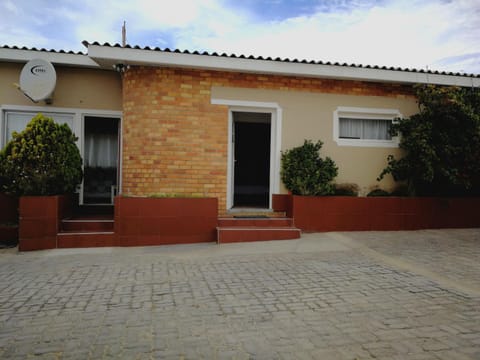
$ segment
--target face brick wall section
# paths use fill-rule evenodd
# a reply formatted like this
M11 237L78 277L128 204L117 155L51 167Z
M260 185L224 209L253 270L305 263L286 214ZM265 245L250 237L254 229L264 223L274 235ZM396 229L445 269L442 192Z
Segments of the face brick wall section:
M134 195L147 195L157 193L172 193L199 196L218 197L221 208L225 208L226 168L227 158L227 126L228 108L210 105L211 74L207 73L158 68L133 68L125 74L124 83L123 162L123 193Z
M227 86L234 87L356 95L398 97L408 97L412 95L411 87L398 85L336 80L247 74L172 68L132 67L124 74L123 93L123 194L140 196L162 193L217 197L219 201L219 211L224 213L226 204L228 128L228 107L210 104L210 94L212 86Z

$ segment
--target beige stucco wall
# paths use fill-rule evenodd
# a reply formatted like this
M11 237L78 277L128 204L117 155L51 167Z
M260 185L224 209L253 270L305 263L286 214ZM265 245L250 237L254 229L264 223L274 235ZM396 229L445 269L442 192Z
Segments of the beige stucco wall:
M277 103L282 110L282 142L281 149L285 150L302 144L305 139L323 141L322 156L330 156L336 163L339 169L335 183L354 183L359 185L362 196L377 185L385 189L391 189L395 186L393 179L389 176L379 183L375 179L386 165L386 159L389 154L400 155L400 149L394 148L338 146L333 137L333 113L339 106L350 107L398 109L403 116L409 116L417 112L418 108L415 99L410 96L400 96L396 97L378 96L345 95L296 91L252 89L213 86L212 91L212 99L220 99ZM282 192L286 191L282 184Z
M57 77L57 82L53 97L53 101L51 105L45 105L45 102L34 103L22 94L13 84L19 82L20 73L24 65L20 63L0 63L0 106L11 105L36 106L73 108L122 111L122 92L121 79L119 74L113 71L79 68L55 66Z

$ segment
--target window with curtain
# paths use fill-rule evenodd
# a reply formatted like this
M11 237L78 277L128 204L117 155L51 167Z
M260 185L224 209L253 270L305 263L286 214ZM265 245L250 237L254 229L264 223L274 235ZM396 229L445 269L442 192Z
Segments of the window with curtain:
M117 134L101 133L90 133L85 136L85 156L84 161L86 167L93 167L114 168L117 166L118 140Z
M336 109L333 114L333 133L334 141L340 146L375 147L398 147L399 141L398 137L392 137L390 134L390 129L393 123L397 118L401 118L402 114L397 109L348 107L341 106Z
M391 140L391 135L388 133L393 120L383 119L370 119L348 118L339 118L339 137L343 139L356 139L379 140Z

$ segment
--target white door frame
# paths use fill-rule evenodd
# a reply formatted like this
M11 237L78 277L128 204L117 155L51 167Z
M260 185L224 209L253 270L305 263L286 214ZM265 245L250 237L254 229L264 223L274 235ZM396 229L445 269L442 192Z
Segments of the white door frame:
M122 118L122 112L100 111L95 111L93 112L82 112L81 117L81 136L78 137L81 139L81 151L82 159L84 159L85 153L85 118L88 117L114 118L118 119L117 138L118 136L118 154L117 165L118 163L117 172L117 186L116 193L119 194L121 193L122 185L122 161L123 145L122 141L123 137L121 132ZM79 204L84 206L84 179L83 179L80 187L79 196ZM85 160L82 163L82 170L85 165ZM110 203L105 205L111 205Z
M226 207L228 211L233 208L234 189L234 154L233 131L234 122L233 119L233 112L246 112L271 113L271 131L270 154L270 174L269 197L269 209L272 209L272 194L279 193L280 183L281 133L282 135L282 109L277 103L233 100L223 99L212 99L212 104L225 105L229 106L228 119L228 149L227 172L227 192Z

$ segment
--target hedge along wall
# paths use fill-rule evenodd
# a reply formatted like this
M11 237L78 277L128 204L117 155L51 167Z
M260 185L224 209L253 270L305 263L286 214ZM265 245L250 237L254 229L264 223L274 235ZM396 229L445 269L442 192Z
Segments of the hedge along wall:
M130 195L142 196L157 193L177 193L186 195L215 197L219 199L220 214L226 210L228 138L228 106L210 104L212 87L228 87L367 96L403 97L412 95L411 87L406 86L350 81L236 73L174 68L132 67L124 74L123 93L123 193Z

